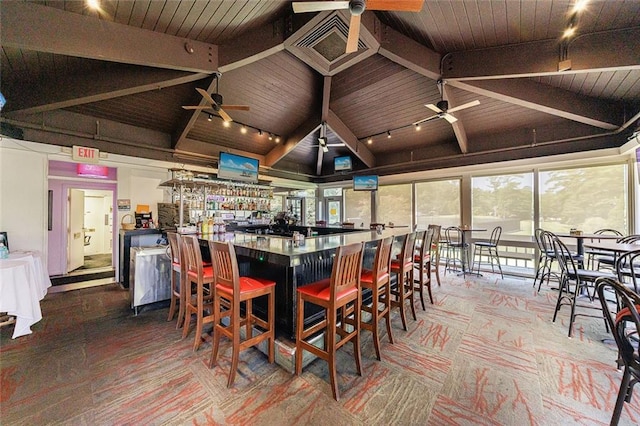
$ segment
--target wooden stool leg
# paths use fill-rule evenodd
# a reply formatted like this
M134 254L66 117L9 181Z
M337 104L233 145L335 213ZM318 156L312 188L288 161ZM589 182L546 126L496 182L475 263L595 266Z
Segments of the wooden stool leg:
M268 310L269 308L268 317L268 330L269 336L268 341L269 349L269 353L268 357L269 363L273 363L275 359L275 289L268 294Z
M180 292L179 307L178 318L176 328L177 329L184 326L185 316L185 309L187 297L186 296L186 286L181 275L179 284L180 286Z
M171 287L171 294L169 311L167 321L171 321L172 320L174 315L175 315L176 304L175 285L175 277L176 273L172 268L171 273L170 285ZM179 315L178 322L180 321L180 317ZM179 306L182 307L182 305Z
M239 303L233 304L233 301L231 309L233 310L232 314L230 318L231 323L233 340L232 345L232 359L227 386L227 387L231 387L234 381L238 363L240 348L240 316L239 307Z
M339 391L337 383L336 358L335 338L337 322L336 310L327 310L327 326L325 334L325 346L328 357L328 363L331 386L334 399L339 400Z
M252 314L252 300L250 299L245 301L245 315L246 319L245 330L246 335L245 340L247 340L251 338L253 333L252 332L252 325L253 321Z
M296 341L300 343L303 335L304 319L304 299L298 294L297 303L297 312ZM295 357L295 374L298 375L300 374L302 365L302 355L303 350L300 344L297 344L296 352Z
M361 358L360 335L360 322L361 308L360 293L357 298L355 303L354 318L354 325L356 334L353 340L354 350L354 355L358 374L362 377ZM375 334L377 339L377 326L376 324L375 330ZM377 313L375 317L377 323Z
M216 294L214 297L214 318L213 341L213 345L209 368L211 368L216 365L219 346L220 341L221 337L221 332L219 331L220 315L220 296Z
M378 296L378 290L375 290L375 286L372 292L372 313L371 311L372 319L371 318L372 323L373 341L377 359L380 361L381 359L380 342L378 328L379 317L378 310L378 303L379 305Z
M404 274L401 272L397 274L397 283L398 287L397 290L398 294L397 298L397 302L399 305L400 312L403 328L406 332L408 330L407 326L406 315L405 311L403 294L404 292Z
M426 266L427 280L427 284L426 284L430 301L431 304L434 304L433 299L431 287L431 262L429 261Z
M423 311L427 310L426 309L425 307L424 296L424 275L425 273L424 269L424 265L420 265L421 269L419 272L419 290L420 300Z

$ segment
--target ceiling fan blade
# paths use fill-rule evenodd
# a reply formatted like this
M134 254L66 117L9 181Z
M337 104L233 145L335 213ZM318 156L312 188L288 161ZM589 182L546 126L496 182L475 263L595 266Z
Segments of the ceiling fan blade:
M352 15L350 20L348 38L346 48L346 53L352 53L358 51L358 46L360 27L360 15Z
M333 10L342 9L349 9L349 1L311 1L309 2L292 2L292 5L294 13L299 13L312 12Z
M338 143L336 144L328 144L325 146L330 147L342 147L346 145L343 143Z
M402 1L394 0L367 0L366 5L366 10L377 10L396 11L419 12L423 6L424 0L400 0Z
M442 110L435 105L433 104L425 104L426 107L439 114L443 112Z
M450 109L448 109L448 112L453 112L457 111L471 107L481 104L479 100L475 100Z
M443 114L443 118L449 122L451 124L456 122L457 120L457 118L452 115L448 113L444 113L446 114Z
M212 105L214 106L218 106L211 96L210 96L208 92L201 88L196 88L197 91L202 95L204 99Z
M415 125L423 123L429 121L433 120L439 117L439 115L434 115L427 118L423 119L422 119L411 124Z
M223 107L228 110L238 110L249 111L250 109L251 108L247 105L230 105L224 104Z
M211 109L211 106L207 105L208 106L182 106L183 109L190 110L198 110Z
M233 121L233 120L224 110L220 108L217 112L218 112L223 119L224 121L229 122Z

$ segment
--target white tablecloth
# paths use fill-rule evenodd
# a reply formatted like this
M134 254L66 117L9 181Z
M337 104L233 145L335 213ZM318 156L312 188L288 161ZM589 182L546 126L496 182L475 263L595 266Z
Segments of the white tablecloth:
M42 319L40 304L51 284L49 277L43 266L42 257L39 252L28 252L11 252L8 259L0 259L0 312L5 312L16 317L13 339L31 333L31 326Z

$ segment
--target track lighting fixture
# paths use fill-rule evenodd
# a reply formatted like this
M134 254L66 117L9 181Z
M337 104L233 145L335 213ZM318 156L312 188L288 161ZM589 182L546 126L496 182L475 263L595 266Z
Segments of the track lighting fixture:
M228 128L229 126L230 128L230 122L226 121L223 121L223 126Z
M278 143L280 142L280 137L278 136L275 137L275 142Z
M258 131L259 135L259 136L263 136L263 131L259 129Z
M387 137L388 139L391 138L391 132L389 131L387 131Z
M421 129L421 127L419 123L416 123L415 125L415 129L416 131L420 131Z
M247 130L246 126L243 125L240 130L242 134L246 134L247 132Z
M269 135L268 139L271 140L269 141L273 140L273 136L270 132Z
M211 122L213 117L213 116L212 114L208 114L208 116L207 121Z
M372 144L373 140L370 136L367 140L367 142L370 146Z

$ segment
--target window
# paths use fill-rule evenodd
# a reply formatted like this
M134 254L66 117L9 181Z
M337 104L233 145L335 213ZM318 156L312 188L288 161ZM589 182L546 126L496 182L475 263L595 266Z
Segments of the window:
M447 180L416 183L416 222L419 229L426 229L429 224L441 225L444 228L450 226L459 226L461 221L460 204L460 179L454 179L452 180Z
M378 190L379 198L379 204L377 212L377 221L383 223L392 223L399 226L412 226L412 207L411 203L412 193L412 184L401 184L397 185L392 185L380 186Z
M569 232L571 228L575 228L590 233L602 228L611 228L627 234L629 229L627 164L616 164L614 165L598 166L558 170L543 171L539 172L540 188L540 226L544 229L554 232Z
M371 193L366 191L354 191L350 188L344 190L344 205L346 221L354 223L356 227L368 228L369 223L371 223Z
M530 241L533 234L533 172L529 173L502 175L472 178L472 221L473 227L486 229L486 231L473 233L475 238L488 238L496 226L502 226L502 239L507 235L509 240L519 240Z
M342 188L325 188L323 192L324 197L337 197L342 196Z

